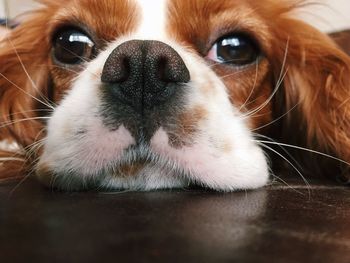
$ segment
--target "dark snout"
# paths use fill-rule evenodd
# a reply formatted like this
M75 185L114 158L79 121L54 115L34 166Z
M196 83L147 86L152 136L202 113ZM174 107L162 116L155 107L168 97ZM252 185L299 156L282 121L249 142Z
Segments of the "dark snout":
M185 83L190 82L190 74L183 60L180 56L173 48L166 44L158 41L151 41L133 40L124 43L119 46L111 53L104 66L101 79L103 83L107 84L109 88L113 90L114 95L118 101L132 106L136 110L141 111L145 108L152 108L168 101L177 91L177 85L172 84Z

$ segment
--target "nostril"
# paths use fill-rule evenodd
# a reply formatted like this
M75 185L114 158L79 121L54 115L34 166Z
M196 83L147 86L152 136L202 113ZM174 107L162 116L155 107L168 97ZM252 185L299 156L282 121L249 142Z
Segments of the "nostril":
M164 70L164 78L168 81L166 82L181 83L186 83L190 81L190 74L182 59L180 60L177 58L173 58L171 57L170 59L166 59L164 65L163 64Z
M122 62L121 65L121 70L120 68L121 73L115 81L116 82L123 82L127 81L128 78L129 80L131 70L130 61L129 59L125 57Z
M173 60L168 57L160 57L158 63L158 67L156 71L157 73L157 78L161 81L167 83L185 83L189 82L190 78L190 75L187 69L184 65L184 64L177 60Z
M126 55L118 55L114 54L114 56L111 56L107 61L105 65L102 73L101 80L103 83L107 83L111 84L116 83L121 83L127 81L130 76L131 67L130 64L130 58Z
M156 41L148 41L148 49L147 51L148 57L146 57L146 65L149 65L149 68L145 70L154 75L159 81L167 83L186 83L190 81L190 75L189 71L184 62L182 58L173 48L169 46L164 43Z
M156 71L157 76L155 77L162 81L167 83L172 81L169 75L168 65L168 59L165 57L161 57L158 62L158 67Z

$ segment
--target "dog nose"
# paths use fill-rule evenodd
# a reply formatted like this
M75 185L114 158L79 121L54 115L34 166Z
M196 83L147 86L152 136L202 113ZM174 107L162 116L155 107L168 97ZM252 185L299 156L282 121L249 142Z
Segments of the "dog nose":
M128 104L141 111L145 108L152 108L170 99L176 92L179 85L190 81L190 73L184 62L178 53L171 46L159 41L143 40L132 40L122 44L114 49L106 61L102 72L101 81L113 90L113 94L121 101Z

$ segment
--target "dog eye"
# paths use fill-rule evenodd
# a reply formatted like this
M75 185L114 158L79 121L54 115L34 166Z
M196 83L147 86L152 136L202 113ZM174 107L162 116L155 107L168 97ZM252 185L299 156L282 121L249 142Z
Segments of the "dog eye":
M224 63L236 66L242 66L250 64L254 62L259 58L260 52L259 48L253 39L248 36L241 34L236 34L228 36L222 38L217 41L208 53L207 58L220 63Z
M80 31L73 29L68 30L60 31L54 39L53 44L53 55L56 61L65 64L71 64L69 65L79 64L88 60L92 58L94 48L95 44L86 34Z

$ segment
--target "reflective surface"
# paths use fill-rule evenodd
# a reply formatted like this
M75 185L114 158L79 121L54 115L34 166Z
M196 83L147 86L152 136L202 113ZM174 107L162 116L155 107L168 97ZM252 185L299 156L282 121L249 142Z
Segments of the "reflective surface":
M45 189L34 181L26 181L10 194L18 182L9 182L0 184L0 236L1 262L52 262L104 262L108 260L115 262L131 261L140 262L280 262L350 262L350 188L331 185L327 182L314 182L309 189L303 182L287 180L291 187L279 184L258 191L223 194L198 189L140 193L129 192L109 194L91 192L87 193L65 193L55 192Z

